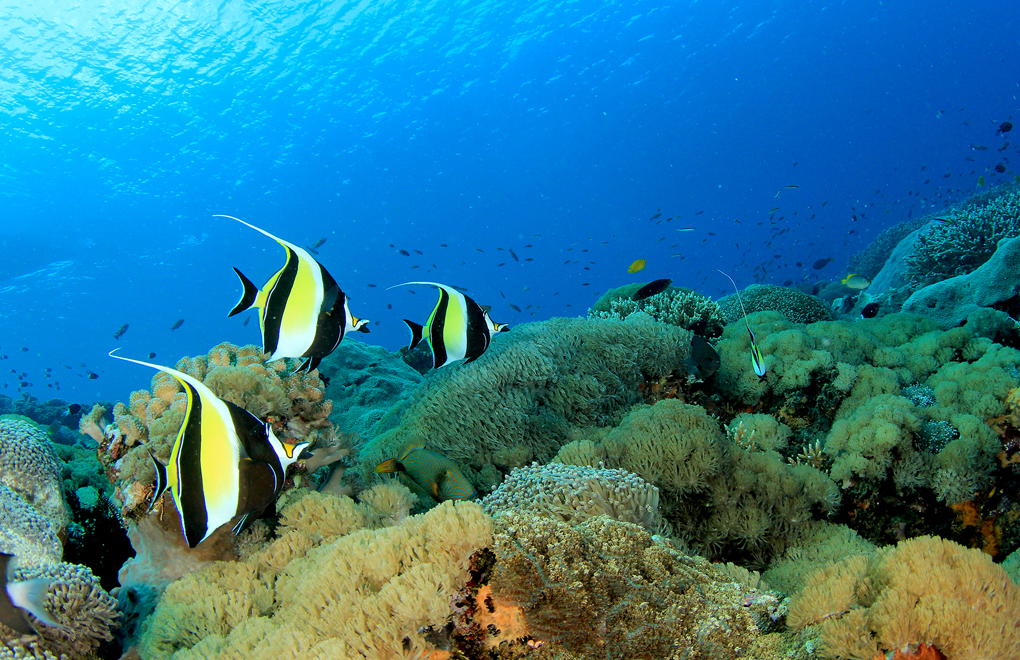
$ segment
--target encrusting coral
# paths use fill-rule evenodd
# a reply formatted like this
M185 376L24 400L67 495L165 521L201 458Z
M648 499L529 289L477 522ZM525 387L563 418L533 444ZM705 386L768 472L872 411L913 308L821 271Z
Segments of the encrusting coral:
M0 417L0 483L20 494L55 526L57 533L64 531L70 521L70 514L61 489L60 467L55 458L46 433L35 426L25 421Z
M282 507L280 535L244 561L214 563L171 584L146 628L140 649L143 659L237 658L276 660L280 658L391 658L424 657L437 648L426 638L427 629L441 630L454 612L454 598L469 580L470 557L479 549L492 544L491 523L478 504L467 502L446 502L421 515L407 517L398 524L378 529L356 529L371 522L372 513L348 498L303 491Z
M872 658L877 654L924 644L935 647L951 660L1005 660L1020 656L1020 589L986 554L937 537L917 537L877 551L873 556L858 554L825 566L808 577L803 588L792 598L787 622L794 630L817 625L824 658Z

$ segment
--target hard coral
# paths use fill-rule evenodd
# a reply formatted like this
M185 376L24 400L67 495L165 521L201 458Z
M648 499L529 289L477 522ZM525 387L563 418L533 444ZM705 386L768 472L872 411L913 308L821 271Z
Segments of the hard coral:
M719 306L728 323L741 322L745 309L747 314L764 311L775 311L781 313L790 323L811 323L832 320L832 314L829 308L821 299L795 289L772 285L749 285L740 295L743 302L743 309L736 295L730 295L718 300Z
M47 434L33 424L17 419L0 418L0 483L19 493L28 502L52 522L57 532L62 532L70 521L70 514L61 489L60 467L54 456Z
M715 337L720 335L726 320L718 304L709 298L691 290L669 287L667 290L637 302L630 297L611 297L616 290L607 293L588 313L588 318L617 319L624 320L629 316L637 312L644 312L657 321L674 325L707 337ZM609 310L602 311L598 308L608 302Z
M49 565L60 561L63 550L56 525L15 491L0 484L0 552L15 555L20 565L25 566Z
M530 466L514 469L498 488L483 499L482 504L489 515L511 510L525 511L574 524L602 515L625 522L638 524L653 533L656 529L659 495L659 490L636 475L626 471L555 463L544 465L534 463Z

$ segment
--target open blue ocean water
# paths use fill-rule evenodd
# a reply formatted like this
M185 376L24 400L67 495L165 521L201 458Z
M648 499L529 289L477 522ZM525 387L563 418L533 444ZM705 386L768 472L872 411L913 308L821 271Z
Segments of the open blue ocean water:
M284 251L269 239L218 214L234 215L302 246L324 239L318 257L349 295L352 313L372 320L366 340L394 350L408 339L402 318L424 320L436 297L430 289L386 288L412 279L462 286L499 321L513 325L558 316L582 316L600 293L623 283L664 277L717 298L731 291L724 269L741 285L839 279L846 275L846 260L885 228L971 195L982 175L990 186L1016 176L1017 147L1003 149L997 126L1020 113L1020 4L1013 2L844 1L520 2L187 2L5 2L0 13L0 255L0 393L77 401L119 400L149 383L151 372L107 358L109 351L169 364L222 342L259 343L258 325L225 316L241 294L232 265L260 284L283 263ZM636 259L647 260L643 272L627 273Z

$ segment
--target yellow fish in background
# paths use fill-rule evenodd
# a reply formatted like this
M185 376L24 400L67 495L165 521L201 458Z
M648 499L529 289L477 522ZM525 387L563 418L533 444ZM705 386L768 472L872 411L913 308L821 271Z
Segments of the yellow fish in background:
M644 269L646 264L646 259L636 259L628 268L628 273L636 273Z
M851 273L840 282L849 288L857 290L863 290L870 286L871 282L868 278L862 275L854 273Z
M410 446L399 458L393 458L382 462L375 469L376 473L397 473L412 490L422 490L437 501L454 500L474 500L479 496L460 468L451 460L443 456L427 451L422 446Z

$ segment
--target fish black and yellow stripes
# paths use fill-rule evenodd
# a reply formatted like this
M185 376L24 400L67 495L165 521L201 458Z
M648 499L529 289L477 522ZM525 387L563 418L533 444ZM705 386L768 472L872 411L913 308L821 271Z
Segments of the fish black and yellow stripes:
M436 286L440 291L440 297L428 320L423 326L404 318L413 335L409 347L413 349L423 338L427 341L433 356L433 368L439 368L460 360L470 362L481 356L488 347L494 334L510 330L508 324L494 323L489 317L487 307L480 306L471 298L452 287L434 282L407 282L396 286L403 286L415 284Z
M461 470L454 462L443 456L427 451L423 447L415 445L405 450L399 458L388 459L377 466L375 472L380 473L397 473L407 477L414 484L438 501L453 500L472 500L477 498L477 492Z
M307 443L284 443L276 437L270 426L239 406L219 398L200 381L175 369L115 355L111 352L111 357L160 370L174 377L183 387L188 399L184 419L173 444L169 462L165 466L153 457L157 478L156 502L169 488L180 517L182 530L189 547L194 548L219 528L237 518L233 533L239 534L272 502L283 488L288 467L296 461Z
M278 242L287 252L284 266L272 275L260 291L238 268L233 269L242 283L242 297L228 315L233 316L252 307L259 309L264 351L270 354L270 360L282 358L305 358L303 369L314 369L324 357L334 351L349 330L369 332L368 320L355 318L348 308L348 298L327 270L304 249L281 239L253 225L231 216L216 215L235 220Z
M767 367L765 359L760 350L757 346L754 333L750 329L747 319L746 311L743 305L739 290L736 286L735 281L727 274L720 270L718 271L730 280L734 287L740 303L744 320L745 320L745 326L750 337L750 353L752 368L754 372L759 379L765 379L767 372Z

